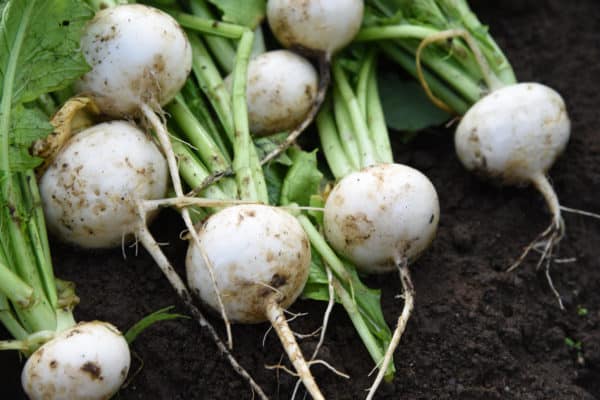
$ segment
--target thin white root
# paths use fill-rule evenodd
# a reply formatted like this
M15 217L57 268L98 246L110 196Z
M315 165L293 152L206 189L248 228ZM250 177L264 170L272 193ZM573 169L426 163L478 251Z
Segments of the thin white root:
M557 299L560 309L564 311L564 305L561 297L553 282L550 273L550 268L553 261L553 256L554 250L562 239L564 235L565 231L564 223L561 216L561 210L566 208L560 206L558 198L547 177L542 174L538 174L531 180L534 185L543 196L552 215L552 220L549 226L532 241L524 250L516 261L508 268L507 273L515 270L524 260L531 250L536 251L540 253L540 257L536 265L536 269L540 268L544 265L545 275L550 288L553 294ZM577 212L581 214L586 212Z
M590 212L578 209L562 206L559 208L563 211L575 214L593 218L598 219L600 219L600 214Z
M350 379L349 375L337 370L337 369L327 362L319 359L320 360L311 360L308 364L309 366L316 365L314 364L322 365L324 366L335 374L345 379Z
M552 250L560 241L564 235L564 224L561 215L561 207L552 186L545 175L540 174L531 178L534 185L543 196L552 215L552 220L548 227L526 246L521 254L517 259L506 271L511 272L521 265L525 258L530 252L542 246L543 249L536 268L539 268L552 252Z
M251 387L256 393L260 399L268 400L268 398L259 385L253 379L250 375L237 361L222 341L214 328L197 307L193 304L192 297L187 288L172 266L147 228L146 219L146 215L142 203L138 201L138 216L140 220L140 224L136 233L139 240L154 260L168 280L184 304L191 315L199 324L202 328L206 328L220 352L224 355L235 372L243 378Z
M331 78L330 67L331 59L329 54L324 53L319 55L318 64L319 62L319 75L320 77L317 92L314 100L309 111L303 121L295 128L290 132L284 141L262 159L260 163L262 166L274 159L284 152L293 144L303 131L307 128L317 115L320 108L324 101Z
M406 260L405 260L398 264L398 268L404 295L404 306L401 314L398 319L397 325L380 366L379 371L366 397L367 400L372 400L375 393L385 375L394 353L406 328L409 319L414 307L414 302L415 292Z
M141 103L140 108L144 116L154 129L162 149L166 158L174 190L177 197L182 197L184 196L176 158L170 141L169 136L164 124L151 107L145 103ZM228 348L233 348L231 329L230 325L222 299L221 293L219 289L214 275L214 271L211 264L206 256L188 211L186 208L182 208L182 215L184 222L191 235L194 242L200 250L208 270L215 293L216 293L221 315L226 327Z
M293 333L289 327L282 309L278 303L278 296L274 294L267 300L265 314L275 329L289 358L293 365L299 377L302 381L308 391L315 400L325 400L311 373L308 365L305 360L300 348L297 343Z
M223 207L242 204L254 204L257 202L252 202L240 200L222 200L202 198L186 196L182 196L180 197L176 197L163 199L147 200L143 200L144 207L148 212L163 208L173 207L182 208L191 206L208 207Z
M327 307L324 314L322 326L319 340L316 346L310 359L310 363L315 360L321 347L324 342L325 337L331 312L335 303L335 292L333 284L333 275L331 269L326 265L325 265L328 281L328 294L329 298ZM301 381L299 379L295 385L293 393L292 392L291 400L294 400L300 385ZM349 376L342 373L333 368L331 368L337 375L342 376Z

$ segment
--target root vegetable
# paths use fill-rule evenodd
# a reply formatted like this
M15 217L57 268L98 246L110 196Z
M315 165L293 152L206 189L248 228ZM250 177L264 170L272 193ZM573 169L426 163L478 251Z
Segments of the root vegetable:
M358 268L367 273L381 273L390 272L397 269L402 260L413 261L429 246L435 235L440 214L438 197L433 185L422 173L408 166L397 164L379 164L351 173L338 182L327 198L324 214L324 225L326 238L335 250L353 262Z
M313 66L301 56L286 50L277 50L264 53L250 61L248 69L247 99L250 128L252 134L261 136L281 132L292 129L301 123L309 112L315 99L318 88L318 76Z
M95 321L80 323L62 332L35 351L28 359L22 371L22 386L30 399L67 400L81 400L85 399L98 400L109 398L116 393L124 382L130 366L130 356L128 344L121 333L112 324Z
M164 12L144 5L132 4L103 9L96 13L94 18L87 26L81 40L81 46L87 62L92 66L92 70L85 74L77 84L77 90L92 94L103 112L116 117L132 116L139 113L140 105L147 103L154 107L168 103L182 87L191 69L191 47L185 34L174 19Z
M137 231L139 223L136 206L136 200L162 198L167 194L168 174L166 161L156 146L142 131L125 121L113 121L96 125L81 132L72 138L53 161L40 180L40 189L49 230L64 241L87 248L102 248L111 247L121 244L125 238L129 238Z
M518 83L495 90L474 104L464 116L455 133L455 143L457 155L465 167L479 175L511 185L523 185L532 184L544 197L552 215L551 223L524 251L510 269L516 268L532 248L542 245L542 254L538 265L551 257L553 248L561 238L563 233L563 226L559 201L546 175L551 166L566 146L570 135L570 123L563 99L557 92L544 85L536 83ZM554 289L561 307L560 297Z

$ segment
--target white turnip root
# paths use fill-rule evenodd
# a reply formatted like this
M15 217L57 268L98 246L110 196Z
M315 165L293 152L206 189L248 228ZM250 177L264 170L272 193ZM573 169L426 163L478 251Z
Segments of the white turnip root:
M565 147L570 137L570 123L563 98L555 91L544 85L536 83L520 83L503 87L493 91L473 105L465 115L456 129L455 142L457 155L465 167L479 175L510 185L523 185L532 184L543 194L552 215L552 223L525 250L521 256L511 268L518 266L533 247L542 244L543 248L540 263L551 256L552 248L561 238L563 229L559 201L545 174Z
M250 61L248 69L247 99L250 128L252 134L261 136L291 130L302 122L310 110L315 99L318 88L318 78L317 73L313 66L303 57L287 50L276 50L263 53Z
M346 176L338 182L327 198L324 214L324 229L326 238L335 250L350 260L361 270L367 273L384 273L396 270L403 260L412 262L429 246L435 235L439 218L439 204L437 194L431 182L420 172L410 167L398 164L378 164Z
M140 199L155 199L164 197L167 193L168 173L166 161L156 146L142 131L125 121L113 121L96 125L81 132L68 141L45 172L40 181L40 188L47 224L50 231L63 241L87 248L103 248L117 246L136 232L140 223L135 202Z
M299 48L308 50L312 52L321 52L330 55L346 46L358 32L362 23L364 5L362 0L269 0L267 4L267 18L272 31L282 45L288 48Z
M347 175L338 182L326 200L324 215L324 232L327 239L334 249L355 264L358 269L367 273L382 273L398 270L403 289L404 306L387 350L379 367L378 374L366 398L371 400L385 374L394 352L398 345L414 306L415 293L408 267L431 243L436 233L440 212L438 197L435 188L426 176L411 167L399 164L377 164Z
M364 5L362 0L268 0L267 5L267 19L273 33L280 43L285 47L317 58L319 66L319 80L318 89L311 108L301 123L297 125L295 129L291 131L285 141L262 160L263 164L275 158L291 145L313 120L322 104L331 78L330 67L332 55L350 43L359 30L363 19Z
M191 69L191 47L185 34L175 20L167 14L154 8L137 4L101 9L88 24L81 39L81 47L87 62L91 65L92 69L81 78L77 85L79 91L91 94L102 111L117 118L139 114L141 104L146 103L154 107L168 103L182 87Z
M191 242L186 259L186 267L189 286L208 305L217 310L217 303L214 290L208 279L206 265L211 264L214 270L218 285L222 292L226 312L234 322L246 323L271 322L279 336L286 352L307 389L315 399L323 399L292 332L287 324L283 310L292 304L301 293L308 277L311 255L308 238L296 218L281 209L262 205L239 205L226 208L211 216L199 230L200 243Z
M78 324L62 332L35 351L28 359L22 371L22 385L28 397L33 400L99 400L111 398L119 389L124 382L130 366L130 356L128 344L122 334L112 325L106 322L93 321Z

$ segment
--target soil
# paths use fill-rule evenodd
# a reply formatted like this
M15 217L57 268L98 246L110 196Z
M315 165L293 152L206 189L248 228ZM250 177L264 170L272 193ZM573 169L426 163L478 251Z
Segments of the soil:
M454 155L451 131L444 128L426 131L408 145L395 145L396 159L420 169L430 177L438 190L442 211L438 235L431 249L411 267L417 294L415 310L395 357L398 372L393 382L381 386L377 399L593 399L600 396L600 221L566 213L567 234L560 247L560 257L577 259L572 263L554 263L551 275L567 309L561 312L542 271L535 271L536 257L532 256L514 273L503 272L530 240L546 227L550 218L541 196L530 188L500 188L481 181L464 170ZM600 10L596 0L507 0L491 2L479 0L470 3L508 55L520 81L535 80L556 88L565 98L572 121L572 138L566 151L549 173L563 205L600 213L600 93ZM164 322L145 331L133 345L134 361L128 384L118 395L117 399L252 399L251 391L222 358L208 336L191 319ZM128 248L126 260L119 250L89 252L52 244L57 276L77 282L81 304L75 309L78 320L108 320L125 330L149 312L174 304L183 313L184 309L145 251ZM312 369L328 399L356 399L364 397L373 365L342 309L335 307L321 357L353 378L341 379L319 365ZM235 354L272 399L289 399L296 379L264 368L280 361L284 352L272 332L262 344L268 325L234 326ZM152 228L159 240L172 244L164 249L179 268L183 265L185 246L177 237L182 228L175 214L164 213ZM17 354L3 351L0 355L0 399L23 399L19 386L20 359ZM384 313L389 323L393 325L402 305L397 275L369 278L368 284L382 289ZM291 310L309 314L292 322L293 329L304 334L319 327L325 304L299 300ZM301 343L306 353L312 350L317 340L307 338ZM219 319L211 319L223 333Z

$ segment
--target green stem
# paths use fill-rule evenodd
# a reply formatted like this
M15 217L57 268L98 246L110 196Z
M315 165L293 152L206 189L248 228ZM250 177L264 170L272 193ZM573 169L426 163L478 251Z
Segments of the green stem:
M312 246L313 246L339 279L346 284L351 284L352 278L346 269L343 263L339 258L307 216L303 215L299 215L297 218L308 236Z
M35 102L37 105L46 115L48 117L52 116L57 110L57 106L54 100L50 94L45 93L38 97Z
M195 149L197 154L205 165L209 168L210 172L214 173L226 171L230 168L229 162L225 158L220 149L211 136L198 121L191 112L180 95L177 95L174 100L166 108L176 122L179 128Z
M393 154L389 137L389 133L387 127L383 110L378 90L377 73L375 64L370 70L367 91L367 121L375 149L378 156L378 161L384 163L394 163ZM373 65L375 62L375 58L373 58Z
M217 145L228 163L231 163L230 148L225 144L225 140L223 136L223 130L216 124L205 100L204 99L203 95L192 79L188 79L185 84L181 92L187 106L200 123L209 133L211 137Z
M28 285L15 273L4 264L2 259L0 259L0 293L2 294L14 303L18 304L20 307L25 308L31 306L35 298L33 289Z
M344 103L347 105L353 128L353 132L356 138L360 154L360 169L376 163L376 154L370 139L370 135L369 130L366 124L365 116L362 115L358 101L349 83L346 75L339 63L334 61L332 65L332 69L334 80L334 85L341 95Z
M226 38L209 35L207 35L204 39L211 52L220 66L224 69L226 73L230 73L233 69L235 60L235 50L230 41ZM190 3L190 7L193 14L203 18L215 19L207 5L203 0L192 0Z
M368 87L368 80L370 73L374 66L375 50L369 50L364 60L361 64L359 69L356 87L356 96L359 104L360 110L363 116L367 116L367 109Z
M42 202L37 183L36 177L33 171L29 170L22 175L21 183L26 207L31 210L32 216L27 223L30 240L32 241L33 249L37 262L39 273L46 296L52 307L56 309L57 303L57 294L55 282L55 277L53 269L44 214L42 206Z
M205 179L209 177L210 173L202 163L198 160L188 147L178 140L173 140L172 143L173 150L178 160L179 172L186 183L190 188L194 189L202 185ZM214 199L227 199L233 197L228 195L217 185L210 185L200 193L204 197Z
M376 338L371 333L356 305L349 293L345 290L340 282L334 277L333 282L335 292L351 320L351 321L366 347L373 361L377 365L382 361L384 354ZM388 368L388 374L393 375L393 363Z
M193 71L200 85L201 90L206 94L222 125L231 143L235 141L231 101L231 96L224 84L223 80L208 51L200 39L193 35L189 35L189 40L192 46L193 58Z
M439 32L439 30L437 29L427 27L412 25L403 24L399 25L394 25L371 27L364 28L359 31L354 40L359 42L388 40L393 39L424 39L428 36Z
M322 150L331 171L336 179L340 179L344 176L356 169L347 158L339 138L331 108L331 99L325 101L316 119L317 128L320 140Z
M0 295L0 321L11 335L14 338L18 340L22 340L26 338L29 334L21 324L15 317L5 296Z
M172 12L171 14L181 26L206 34L214 35L225 38L234 39L238 39L245 34L248 29L243 26L228 23L213 19L204 18L196 15L179 12Z
M351 122L351 116L346 103L343 101L342 96L338 88L334 85L333 90L333 94L331 98L333 103L333 117L334 117L340 144L342 149L345 153L347 159L351 165L353 171L360 169L361 161L361 155L357 141L356 132Z
M240 199L245 200L268 202L268 197L266 185L258 157L250 135L246 97L247 73L248 65L253 43L254 35L252 31L247 30L239 41L235 66L233 74L232 103L235 132L233 168L238 184Z

